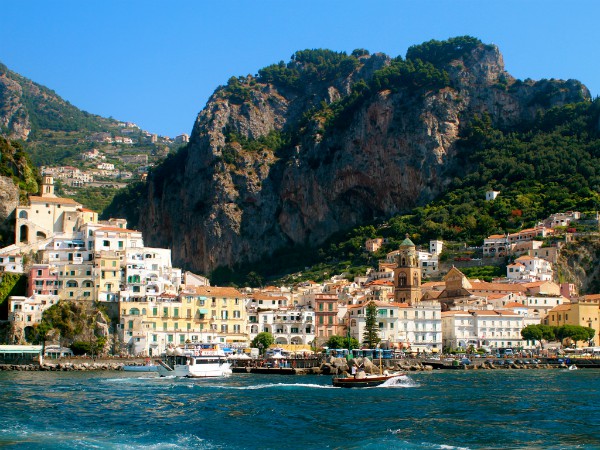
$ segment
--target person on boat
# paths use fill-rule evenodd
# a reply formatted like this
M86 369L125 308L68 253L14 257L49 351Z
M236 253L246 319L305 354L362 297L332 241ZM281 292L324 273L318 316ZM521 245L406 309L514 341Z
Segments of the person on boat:
M366 378L366 374L363 363L358 366L357 372L355 376L355 378L360 379Z
M354 378L356 378L357 373L357 369L356 365L353 364L351 368L351 373Z

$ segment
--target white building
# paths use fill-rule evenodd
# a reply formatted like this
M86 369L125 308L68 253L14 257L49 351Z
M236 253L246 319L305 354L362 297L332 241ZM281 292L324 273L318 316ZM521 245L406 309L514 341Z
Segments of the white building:
M23 273L24 269L23 264L23 256L16 254L10 254L6 253L0 255L0 272Z
M16 296L9 297L8 304L8 320L13 326L13 336L18 336L20 341L24 337L28 331L33 330L33 326L41 322L43 312L60 301L57 295L34 295L30 297Z
M552 264L544 259L533 257L528 255L524 255L516 259L513 264L507 265L507 278L510 280L515 280L532 282L537 281L552 281L553 275Z
M521 347L526 344L520 334L524 326L524 317L512 311L505 310L501 311L476 310L472 311L448 311L442 312L442 328L444 348L467 348L472 345L476 348L485 346L490 348Z
M493 191L486 191L485 195L486 197L486 201L488 201L495 200L500 193L499 191L495 191L491 190Z
M312 309L299 307L285 307L265 310L258 308L254 308L252 301L247 309L248 320L247 331L249 336L249 340L253 340L260 332L270 332L273 336L277 345L309 345L315 340L315 314Z
M385 346L392 348L409 348L414 351L425 352L436 352L441 351L442 345L441 304L435 301L422 301L412 305L405 303L386 302L376 301L379 332L379 336ZM366 313L368 302L357 305L349 306L347 316L351 336L362 342L366 323Z
M430 240L429 251L431 254L440 256L439 255L442 253L443 249L443 241L439 240Z
M29 196L29 206L17 206L16 211L15 242L19 245L24 246L42 241L52 237L56 233L70 234L75 230L78 220L78 210L83 206L72 199L56 197L54 193L54 182L52 176L45 176L43 179L41 196Z

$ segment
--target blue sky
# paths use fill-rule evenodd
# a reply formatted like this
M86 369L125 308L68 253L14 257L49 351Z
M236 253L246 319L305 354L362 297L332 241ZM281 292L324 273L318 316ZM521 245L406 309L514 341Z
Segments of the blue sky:
M359 47L393 56L404 55L409 46L430 40L469 34L500 47L508 71L518 78L575 78L586 84L594 97L600 93L599 57L600 29L600 1L506 0L382 1L272 0L200 0L196 1L114 0L83 1L5 0L1 2L2 20L0 27L0 60L12 70L50 88L79 108L95 114L134 122L148 131L168 136L191 132L195 119L214 90L231 76L254 74L262 67L283 60L287 62L294 51L312 48L323 48L349 52Z

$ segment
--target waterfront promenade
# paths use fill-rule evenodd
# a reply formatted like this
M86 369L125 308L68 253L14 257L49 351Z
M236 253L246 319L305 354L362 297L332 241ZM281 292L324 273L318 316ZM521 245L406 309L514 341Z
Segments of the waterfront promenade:
M567 368L573 364L579 369L600 369L600 358L541 358L535 362L521 363L506 359L475 359L469 364L463 364L456 360L429 360L425 358L407 358L405 359L385 359L381 361L381 370L393 370L411 372L441 370L525 370ZM265 374L282 375L335 375L344 373L349 368L342 358L316 358L280 360L276 366L267 360L258 359L242 363L233 359L233 373ZM70 357L72 358L45 359L42 365L37 363L17 364L0 364L0 371L121 371L125 365L144 365L149 358L137 357L128 358L116 357L95 358L85 357ZM379 360L371 363L373 370L379 370Z

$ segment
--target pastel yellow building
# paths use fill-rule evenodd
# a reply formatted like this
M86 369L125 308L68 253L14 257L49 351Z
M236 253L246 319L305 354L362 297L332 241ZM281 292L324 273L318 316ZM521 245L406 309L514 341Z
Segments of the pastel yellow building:
M121 301L119 305L120 315L120 324L122 339L130 353L137 354L159 355L169 346L177 346L197 342L220 344L224 346L233 346L246 347L248 343L247 324L247 317L244 298L241 292L233 288L206 287L195 286L186 288L178 295L162 294L152 301Z
M113 251L100 251L94 259L94 269L96 284L96 301L118 301L120 288L123 282L123 274L121 266L122 256Z
M93 274L92 265L88 264L67 264L59 268L59 287L59 298L62 300L85 301L93 301L95 298L95 290L93 280Z
M559 305L550 310L544 321L545 324L553 326L572 325L578 325L593 328L595 332L592 345L596 346L600 345L600 294L582 296L580 299L572 299L570 304ZM578 346L583 347L588 346L589 342L577 342Z

